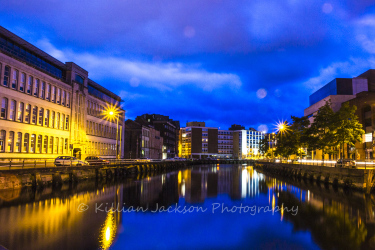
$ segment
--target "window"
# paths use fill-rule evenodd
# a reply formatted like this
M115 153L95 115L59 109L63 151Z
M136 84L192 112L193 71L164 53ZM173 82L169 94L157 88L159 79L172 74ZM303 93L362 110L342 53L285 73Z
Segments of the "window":
M12 81L11 88L13 89L17 89L18 83L18 70L15 70L15 69L11 72L13 73L12 76Z
M35 106L34 105L32 112L32 121L30 121L34 124L36 124L37 118L37 112L38 108Z
M9 80L10 72L10 68L9 66L5 66L4 77L3 85L7 87L9 86Z
M43 145L43 153L47 153L48 143L48 136L44 136Z
M33 95L37 97L39 96L39 79L35 79L34 86L34 88Z
M45 97L45 87L46 83L43 81L41 85L41 94L40 98L44 99Z
M22 134L23 133L19 132L17 134L17 139L16 143L15 152L21 152L22 140Z
M29 104L26 105L25 114L25 123L30 123L30 119L31 105Z
M56 115L56 123L55 128L58 129L60 128L60 114L59 111Z
M33 78L32 76L29 76L28 79L26 91L27 94L31 95L32 86Z
M46 110L46 113L44 126L49 127L49 118L50 110Z
M36 145L35 139L36 141L36 136L37 135L33 134L31 136L30 148L30 152L33 153L35 153L35 145L36 147L35 143Z
M70 94L71 93L67 92L66 97L66 106L69 107L70 107Z
M60 103L61 99L60 101L61 97L61 89L59 88L57 88L57 92L56 101L57 104L61 104Z
M82 84L84 83L84 80L80 75L76 74L75 81Z
M27 152L25 153L29 152L29 135L27 132L24 136L24 139L22 152Z
M25 91L25 87L26 75L25 73L21 73L20 86L19 91L23 92Z
M38 135L37 148L36 152L39 153L41 153L42 147L42 135Z
M69 115L66 116L65 125L65 130L68 130L69 128Z
M5 152L5 144L6 136L6 132L5 130L1 130L0 133L0 152Z
M51 127L54 128L55 128L55 111L52 111L51 116Z
M64 147L64 142L63 138L60 138L59 142L60 140L59 153L59 154L63 154L63 149L64 149L63 145Z
M8 100L7 98L3 98L2 101L1 109L0 114L0 118L3 119L7 119L7 112L8 104Z
M11 100L10 105L10 110L9 119L13 121L15 120L16 116L16 102L15 100Z
M53 153L53 136L50 136L49 147L48 149L48 153L51 153L49 154Z
M46 100L50 100L50 94L51 96L50 90L51 92L50 84L47 83L46 88Z
M63 114L62 113L61 118L60 127L61 125L60 129L63 130L64 130L64 124L65 118L65 114Z
M45 109L41 108L39 110L39 116L38 125L44 126L43 125L44 111L44 110Z
M62 90L62 98L61 103L64 107L65 106L65 102L66 94L65 90Z
M56 87L54 86L52 86L51 101L54 102L55 102L56 98Z
M58 154L59 139L58 137L55 137L54 144L54 151L53 149L54 154Z
M14 148L14 132L12 131L9 132L8 145L7 152L8 152L12 153L14 149L13 146Z
M68 139L65 139L64 150L65 150L65 154L69 153L68 152Z

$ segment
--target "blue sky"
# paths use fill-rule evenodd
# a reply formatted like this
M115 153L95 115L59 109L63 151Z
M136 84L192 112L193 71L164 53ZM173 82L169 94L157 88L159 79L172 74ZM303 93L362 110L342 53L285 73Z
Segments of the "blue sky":
M290 115L301 116L308 105L308 95L336 77L353 77L375 66L375 6L373 1L330 1L266 0L252 1L238 0L234 1L224 0L182 0L178 1L114 0L51 1L41 0L8 1L0 0L0 24L63 62L72 61L89 71L89 77L123 97L128 119L144 113L160 113L180 121L183 127L187 121L206 121L206 125L226 128L233 124L241 124L248 127L273 130L276 121L288 119Z

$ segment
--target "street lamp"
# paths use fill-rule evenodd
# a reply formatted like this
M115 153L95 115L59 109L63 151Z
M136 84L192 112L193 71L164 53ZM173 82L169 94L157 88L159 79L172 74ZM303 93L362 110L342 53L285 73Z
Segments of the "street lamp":
M119 116L120 112L118 108L116 107L111 106L110 108L109 106L105 112L106 115L105 116L110 120L116 119L116 153L116 159L119 159L119 155L118 148L119 148L118 143L118 134L119 120Z

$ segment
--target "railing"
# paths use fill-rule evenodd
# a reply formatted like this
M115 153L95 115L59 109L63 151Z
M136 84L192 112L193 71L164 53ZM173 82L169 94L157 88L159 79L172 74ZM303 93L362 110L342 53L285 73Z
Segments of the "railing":
M265 159L263 160L259 160L257 161L263 162L284 163L302 165L318 166L335 167L350 167L358 169L374 169L375 167L375 162L373 161L355 161L355 163L343 162L345 163L337 163L337 161L329 160L290 160L270 159Z

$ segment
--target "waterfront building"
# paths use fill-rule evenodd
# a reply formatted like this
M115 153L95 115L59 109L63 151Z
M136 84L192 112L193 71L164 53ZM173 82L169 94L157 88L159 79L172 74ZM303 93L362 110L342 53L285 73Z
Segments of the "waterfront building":
M0 158L54 158L60 155L73 155L82 159L91 155L100 156L106 158L116 158L116 150L119 157L123 156L123 149L120 145L124 137L124 123L125 111L120 108L121 98L92 80L88 78L88 72L73 62L63 63L54 58L26 41L0 26L0 102L1 107L0 118ZM107 109L118 110L110 117L105 117Z
M141 118L137 118L135 121L128 119L125 123L125 142L124 140L125 158L128 159L144 158L157 159L162 159L163 145L163 139L160 135L160 131L156 130L153 126L149 125L146 121Z
M163 152L162 159L172 158L178 155L178 145L180 125L179 121L175 121L167 116L162 115L158 114L143 114L135 119L141 118L145 120L157 130L160 131L160 135L163 139Z
M304 110L304 115L309 117L311 122L313 122L313 116L317 113L319 108L325 105L326 101L330 101L333 111L336 112L340 109L342 104L347 102L351 105L356 105L357 109L356 114L365 131L365 134L361 143L357 142L354 148L349 148L347 146L343 157L342 155L334 156L326 155L324 159L341 158L350 158L358 160L373 159L374 143L373 141L375 128L375 118L374 114L375 106L375 70L371 69L353 78L337 78L324 86L310 96L310 106ZM323 159L322 154L320 150L316 150L313 153L313 159Z
M233 157L239 159L251 158L258 157L260 156L260 152L259 149L261 140L265 137L265 133L262 131L258 131L252 128L247 129L249 130L241 130L233 131Z

